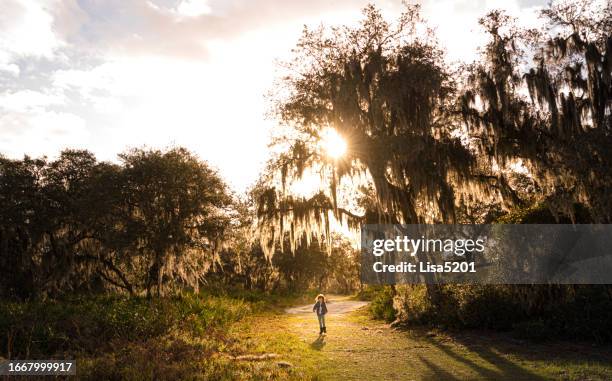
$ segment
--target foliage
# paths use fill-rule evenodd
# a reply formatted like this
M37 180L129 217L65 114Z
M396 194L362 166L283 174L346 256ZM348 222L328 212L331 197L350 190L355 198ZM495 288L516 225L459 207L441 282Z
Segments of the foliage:
M4 218L0 222L0 269L7 275L0 280L0 296L11 299L56 297L77 291L81 293L126 292L133 295L171 294L181 290L198 290L201 285L223 284L229 288L239 284L248 289L268 290L280 287L330 287L346 293L354 289L358 270L354 250L345 242L338 240L330 241L329 257L320 250L303 248L310 256L296 259L290 254L282 261L271 262L262 249L253 224L255 215L252 199L242 200L233 197L217 173L192 154L180 147L166 151L152 150L131 150L121 155L119 165L96 161L95 157L87 151L64 151L57 160L35 159L12 160L0 158L0 204Z
M396 317L396 312L393 306L394 291L390 287L386 286L376 292L371 302L370 306L370 310L373 316L378 319L384 320L388 322L392 322Z
M98 161L87 151L66 150L56 160L36 159L11 160L0 158L0 208L3 217L0 223L0 270L5 274L0 281L0 296L11 298L22 298L32 296L58 295L71 290L90 290L119 289L134 294L144 291L150 295L154 288L160 296L166 289L189 287L197 289L202 277L213 261L231 217L231 198L226 186L216 173L192 154L180 147L163 152L156 150L133 150L121 155L121 166Z
M452 73L433 35L419 15L419 6L408 6L395 24L389 24L372 4L364 9L364 19L359 27L306 28L274 96L274 110L287 131L273 142L285 148L270 164L266 177L268 189L259 193L259 224L263 239L261 244L269 256L288 235L293 251L304 236L328 234L332 216L350 227L357 223L490 222L503 211L544 200L556 220L566 217L575 222L575 204L584 206L588 222L609 222L612 155L610 98L612 94L612 35L610 5L584 0L554 2L540 12L544 22L540 29L522 30L503 11L493 10L479 21L490 37L479 60ZM310 171L319 172L326 187L312 197L295 197L286 185ZM348 151L341 159L326 156L320 143L329 127L335 129L348 143ZM365 186L352 185L363 194L361 209L340 202L344 199L338 190L347 178Z
M316 289L322 291L333 291L343 293L350 293L356 289L359 269L359 260L358 253L347 241L335 236L332 242L333 248L328 251L324 244L314 243L309 246L301 245L293 252L287 250L283 252L277 252L273 258L273 263L278 270L281 280L291 290Z
M39 357L56 353L75 353L92 355L99 352L113 349L113 341L142 342L166 335L178 330L194 336L201 336L212 330L222 330L230 324L242 318L252 311L248 303L234 299L214 297L201 298L193 295L185 295L171 298L151 300L133 297L92 297L42 302L17 302L3 303L0 307L0 330L7 333L0 338L0 345L6 357L13 358Z
M606 322L611 318L612 304L609 290L606 286L546 285L516 285L512 286L494 285L440 285L440 293L443 303L441 308L431 302L423 285L399 287L395 302L398 320L405 324L421 324L451 329L482 328L506 331L513 330L518 337L539 340L560 339L585 340L597 342L610 342L612 338L612 331ZM547 329L537 329L543 325Z
M568 223L573 223L569 216L560 216L553 214L553 213L547 203L541 202L520 208L517 208L509 212L498 217L494 222L504 224L545 224ZM571 209L571 214L575 223L591 223L591 217L587 208L579 204L575 204Z
M399 322L406 324L420 324L453 329L482 328L506 331L512 330L518 337L537 341L562 338L603 342L610 342L612 334L609 324L604 323L610 316L612 300L609 286L605 285L428 285L435 288L436 301L431 298L431 291L424 285L397 286L398 292L394 304ZM497 223L555 223L559 222L543 202L528 207L518 209L499 218ZM583 206L576 205L574 215L578 222L590 219ZM562 222L570 223L567 216Z
M388 23L374 6L364 8L364 19L358 28L305 29L294 53L294 60L287 63L289 75L284 78L275 99L275 109L280 120L291 127L291 133L279 138L279 143L290 147L270 164L270 170L280 174L280 188L274 186L260 193L258 214L264 249L271 253L275 242L282 242L286 233L292 243L314 234L329 234L329 221L332 216L348 225L364 221L365 215L358 215L338 203L338 189L343 179L365 176L372 189L373 203L372 223L381 221L410 223L455 221L455 204L461 201L465 190L479 188L480 178L470 175L476 163L473 156L454 133L457 120L452 116L451 105L456 88L439 46L420 18L418 6L408 6L395 25ZM301 177L307 168L320 169L322 180L328 187L309 199L285 194L285 184ZM328 128L333 128L348 141L348 150L344 157L333 160L322 152L319 142Z
M610 174L612 151L610 101L612 94L612 27L609 21L612 16L612 8L609 4L601 6L596 2L578 0L552 3L542 11L542 17L547 24L540 29L524 31L517 28L511 18L501 11L492 11L479 21L490 36L490 40L483 50L482 60L468 67L465 88L460 96L461 113L468 128L472 144L487 162L502 169L512 163L521 163L531 175L554 215L574 217L573 205L577 203L585 205L595 222L610 222L612 206L609 192L612 182ZM528 57L533 57L533 63L528 62Z
M254 290L265 291L273 289L278 286L279 278L278 270L265 256L258 241L248 242L240 241L239 245L231 245L220 252L219 258L219 262L211 271L207 276L208 284L207 288L216 287L230 288L240 286L247 290Z
M358 253L347 240L336 234L332 241L332 247L329 251L325 244L315 240L311 245L302 244L292 253L285 244L285 251L278 250L271 261L267 259L258 241L254 241L248 245L241 251L234 247L221 251L219 264L207 275L208 289L212 287L237 290L241 287L246 290L271 291L282 294L287 292L292 293L308 290L314 290L347 294L354 291L358 286L359 270L359 260Z

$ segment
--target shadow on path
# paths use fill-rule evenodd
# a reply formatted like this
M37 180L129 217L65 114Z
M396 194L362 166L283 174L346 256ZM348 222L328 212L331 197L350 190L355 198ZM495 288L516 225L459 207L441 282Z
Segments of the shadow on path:
M470 351L475 353L488 363L494 366L497 370L490 369L480 365L471 359L454 351L451 347L434 339L428 338L427 342L442 352L447 356L453 359L471 369L485 379L489 379L493 380L511 378L517 380L542 381L547 379L535 374L512 362L495 352L491 347L487 347L480 345L471 347L463 343ZM439 371L425 362L435 374Z
M319 335L317 339L310 344L310 347L316 350L318 350L320 351L325 345L326 344L324 340L325 337L323 335Z
M448 381L459 381L460 379L456 377L448 371L441 366L439 366L428 360L424 357L420 355L416 355L419 359L428 369L431 374L426 374L422 376L422 380L441 381L441 380Z

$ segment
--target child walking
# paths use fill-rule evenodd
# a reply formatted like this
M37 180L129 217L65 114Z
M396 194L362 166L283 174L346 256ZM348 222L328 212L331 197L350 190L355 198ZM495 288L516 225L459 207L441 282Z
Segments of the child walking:
M322 294L320 294L316 297L315 304L313 307L313 312L316 312L318 318L320 329L319 335L326 334L325 317L326 312L327 314L327 309L325 301L325 296Z

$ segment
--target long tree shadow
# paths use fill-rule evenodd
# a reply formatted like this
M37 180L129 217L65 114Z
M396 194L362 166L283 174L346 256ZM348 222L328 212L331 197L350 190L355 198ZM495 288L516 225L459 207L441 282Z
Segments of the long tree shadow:
M602 364L604 365L612 363L612 346L608 345L595 346L591 343L586 343L566 341L554 341L539 343L512 339L508 336L500 335L496 336L495 345L491 345L491 338L485 336L482 342L488 342L487 346L481 343L475 343L471 335L467 337L460 335L453 336L453 339L470 349L477 351L482 351L484 356L492 349L503 355L514 355L530 361L543 361L560 360L582 362L588 362L592 364Z
M324 336L323 335L319 335L317 339L310 344L311 349L320 350L326 345L326 343L324 340Z
M460 379L455 376L451 373L440 366L435 364L427 359L420 355L416 355L422 363L425 364L430 372L430 374L422 376L422 380L440 381L444 380L445 381L459 381Z
M454 351L448 346L435 339L427 338L426 341L449 357L465 365L486 379L496 380L503 379L539 381L547 380L527 370L494 352L491 348L480 345L476 346L470 346L463 343L470 351L476 353L483 359L497 368L498 370L489 369L478 364L474 361ZM425 361L424 363L429 366Z
M612 346L607 345L594 348L592 344L576 342L553 341L545 343L538 343L514 340L502 335L496 335L494 344L486 334L482 343L475 343L473 338L457 335L456 340L469 349L480 354L484 358L502 362L504 369L508 369L506 355L529 361L536 361L542 363L573 363L578 368L584 368L585 378L593 372L597 372L597 366L608 367L612 362ZM604 375L601 379L608 379Z

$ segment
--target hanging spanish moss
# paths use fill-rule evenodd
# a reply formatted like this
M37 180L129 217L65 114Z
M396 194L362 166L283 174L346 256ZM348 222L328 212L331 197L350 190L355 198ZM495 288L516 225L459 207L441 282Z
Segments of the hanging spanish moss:
M329 234L329 216L340 219L338 196L338 183L356 176L366 176L371 199L364 213L350 212L351 220L374 223L452 223L460 221L458 211L470 221L484 221L471 215L483 205L495 205L506 210L524 203L526 195L514 179L523 175L515 171L518 163L538 193L538 200L545 201L554 215L573 217L576 204L587 207L594 222L606 222L612 219L612 202L609 193L612 182L608 170L612 164L611 131L612 26L605 21L612 12L610 6L603 8L600 20L567 13L574 9L552 6L541 13L550 24L538 31L518 29L511 18L500 11L493 11L479 21L491 37L479 60L456 73L451 72L433 35L420 18L418 6L408 6L395 25L387 23L376 8L369 6L364 11L364 19L359 27L306 30L294 51L295 57L287 65L289 75L282 79L276 99L276 114L293 132L288 149L271 163L270 170L281 174L280 186L270 189L260 209L260 230L267 233L267 253L289 233L293 250L303 234ZM286 184L300 179L308 168L316 168L327 174L320 179L326 185L316 197L298 199L287 192ZM323 132L331 127L347 141L348 150L343 157L331 159L319 150Z
M367 215L376 217L378 222L400 223L457 222L456 209L491 200L503 200L499 185L504 182L482 171L473 151L460 140L461 120L455 115L453 103L457 89L434 36L419 17L419 6L409 6L395 25L387 23L372 5L364 9L364 19L359 28L306 29L294 52L296 58L287 64L290 75L284 78L277 98L276 111L281 120L294 129L295 142L272 165L282 176L280 191L273 187L261 197L259 213L261 230L266 239L267 252L272 253L275 242L282 243L285 232L290 236L293 250L304 233L308 238L313 231L328 236L330 216L352 222L364 222ZM366 176L373 192L372 209L361 217L338 206L338 182L356 176ZM322 179L328 188L311 199L297 199L285 192L286 181L301 178L305 168L314 167L331 168L330 175ZM332 160L318 149L317 143L326 128L332 128L347 141L348 150L343 158Z
M609 189L612 184L609 172L612 156L611 115L612 37L610 27L603 33L590 30L586 20L581 20L565 8L553 7L544 13L556 30L565 25L573 25L565 35L559 34L551 39L542 34L530 41L528 32L517 30L509 17L498 11L492 12L480 21L492 38L484 51L483 60L472 67L460 103L464 121L470 127L470 136L476 136L482 144L480 151L488 160L503 163L520 160L525 164L542 190L549 206L555 215L565 215L573 219L575 204L587 205L595 222L609 222L612 217L612 203ZM526 51L535 52L535 66L522 73L520 68L525 59ZM601 16L605 21L612 13L609 6ZM529 98L520 94L526 88Z

